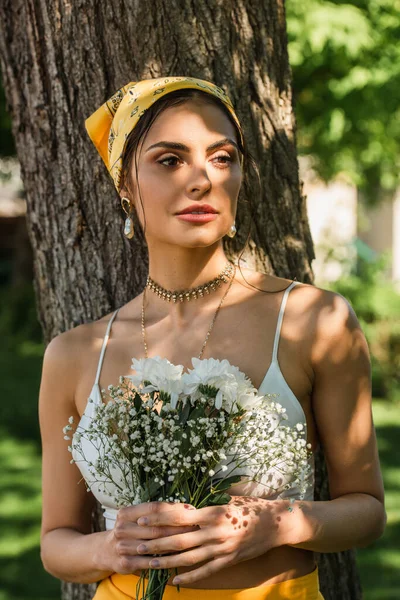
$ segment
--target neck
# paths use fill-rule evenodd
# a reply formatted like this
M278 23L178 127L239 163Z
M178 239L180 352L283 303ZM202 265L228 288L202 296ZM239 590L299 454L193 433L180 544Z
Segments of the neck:
M157 284L169 291L188 290L204 284L212 280L220 274L227 265L228 259L223 251L222 244L217 247L197 248L174 248L174 252L164 252L160 255L149 250L149 275ZM183 323L190 320L201 311L216 308L226 290L228 282L221 284L218 289L194 300L173 303L165 301L150 290L146 288L146 308L153 309L159 314L168 314L177 322Z
M154 255L154 253L149 251L149 275L160 286L168 290L184 290L196 287L205 283L215 278L226 266L228 260L221 246L214 248L175 248L173 252L169 252L164 247L162 253Z

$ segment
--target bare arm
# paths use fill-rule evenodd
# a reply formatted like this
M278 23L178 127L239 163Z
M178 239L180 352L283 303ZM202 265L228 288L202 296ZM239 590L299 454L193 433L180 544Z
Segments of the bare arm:
M74 401L75 382L79 371L78 357L76 351L76 332L70 331L62 334L53 339L47 347L44 355L39 398L39 417L42 441L42 490L43 496L41 538L41 557L45 569L55 576L64 580L92 582L107 576L111 570L99 570L93 563L92 557L97 544L107 534L103 533L91 534L91 517L94 501L92 494L87 492L80 472L75 464L70 464L71 456L67 449L68 443L64 438L62 430L72 414L76 423L80 420Z
M178 528L174 527L150 528L139 527L125 510L119 511L115 528L111 531L91 533L91 516L95 501L92 493L88 493L78 466L70 463L71 455L68 451L68 441L64 440L63 428L68 422L69 417L73 415L76 425L80 419L74 400L76 382L83 362L82 356L88 347L79 327L55 337L46 348L43 363L39 399L39 415L42 443L42 494L41 558L44 568L54 576L65 581L84 583L96 582L115 572L128 573L148 567L148 559L137 555L136 548L143 541L180 532L193 531L192 527Z
M321 304L316 321L312 356L314 379L312 403L314 415L327 464L331 501L323 502L296 502L293 506L294 511L285 517L288 522L292 516L298 521L297 531L301 532L301 540L294 546L319 552L332 552L368 545L382 535L386 522L386 515L384 507L384 493L371 408L371 378L368 346L355 314L345 299L339 295L320 290L315 291L322 296L318 299Z

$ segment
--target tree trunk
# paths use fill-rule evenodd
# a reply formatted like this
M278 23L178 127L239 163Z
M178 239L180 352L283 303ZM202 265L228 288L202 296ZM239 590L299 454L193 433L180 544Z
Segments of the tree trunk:
M288 61L284 5L283 0L210 0L203 2L154 0L150 3L130 0L99 3L83 0L71 3L45 0L3 0L0 6L0 56L3 78L26 195L28 228L34 254L35 288L38 314L46 342L60 332L84 322L95 320L138 294L145 284L148 263L144 240L135 237L129 244L122 234L123 214L112 182L85 131L84 120L115 91L129 81L162 76L187 75L212 80L227 91L243 124L252 152L259 164L263 192L251 245L250 257L258 269L312 283L311 263L314 254L298 172L290 72ZM328 554L320 562L322 589L326 600L358 600L361 596L354 553ZM93 596L93 586L64 584L63 599L87 600ZM238 221L238 235L231 241L234 250L240 250L246 238ZM319 461L318 474L326 481Z

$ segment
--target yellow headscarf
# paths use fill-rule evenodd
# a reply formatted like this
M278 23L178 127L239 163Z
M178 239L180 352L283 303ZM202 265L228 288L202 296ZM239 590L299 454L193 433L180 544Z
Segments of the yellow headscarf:
M240 123L229 98L222 89L211 82L190 77L170 77L151 79L128 83L116 92L90 116L85 121L85 126L90 137L104 162L118 192L120 191L122 160L127 137L144 113L152 104L163 96L175 90L186 88L200 89L219 98L229 110L238 126L243 144L243 135Z

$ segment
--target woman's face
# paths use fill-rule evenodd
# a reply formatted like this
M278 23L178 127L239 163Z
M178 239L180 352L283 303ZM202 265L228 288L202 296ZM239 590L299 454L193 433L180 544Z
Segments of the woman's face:
M191 100L184 104L166 109L156 119L138 150L138 179L146 221L145 235L149 246L156 242L189 247L209 246L224 237L235 220L238 194L243 180L235 129L222 110L216 106ZM207 222L189 221L179 218L176 214L192 205L208 204L217 211L214 219ZM140 222L144 228L144 218L135 180L135 166L133 160L131 178L133 185L133 199Z

